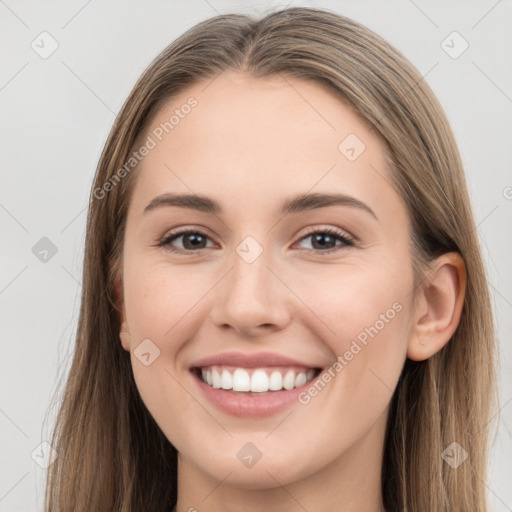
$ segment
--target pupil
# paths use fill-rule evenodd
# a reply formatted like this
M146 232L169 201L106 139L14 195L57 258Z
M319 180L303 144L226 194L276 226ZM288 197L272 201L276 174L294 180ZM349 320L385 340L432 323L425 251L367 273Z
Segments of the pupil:
M316 248L315 243L319 243L319 248L324 248L326 247L326 243L321 241L321 239L326 239L328 240L327 244L334 241L333 237L330 235L320 234L318 234L313 236L313 247Z
M183 238L183 244L186 250L187 249L193 249L198 247L199 246L202 240L204 243L204 238L202 235L198 234L185 234ZM187 247L187 243L186 242L187 240L191 241L191 247Z

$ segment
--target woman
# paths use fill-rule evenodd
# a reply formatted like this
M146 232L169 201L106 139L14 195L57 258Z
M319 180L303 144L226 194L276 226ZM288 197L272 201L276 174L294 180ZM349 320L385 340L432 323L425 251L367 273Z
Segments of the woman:
M446 117L429 87L407 60L384 40L360 24L325 10L291 7L257 20L241 15L221 15L196 25L163 51L139 79L117 118L99 162L91 196L87 228L82 301L75 354L52 443L59 455L49 471L46 511L290 510L484 511L488 421L494 386L494 336L489 294L459 154Z

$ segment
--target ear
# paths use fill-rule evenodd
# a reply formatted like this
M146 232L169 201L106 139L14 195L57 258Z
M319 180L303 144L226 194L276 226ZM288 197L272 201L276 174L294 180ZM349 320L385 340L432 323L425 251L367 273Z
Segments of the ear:
M412 360L419 361L427 359L443 348L455 331L459 323L463 306L466 287L466 270L464 261L458 253L454 252L444 254L435 260L433 270L428 273L422 288L417 298L412 335L409 341L407 355Z
M130 350L130 335L126 318L123 289L123 283L122 274L117 267L116 262L111 262L111 270L116 277L115 277L113 289L115 305L119 313L119 318L120 330L119 335L121 343L124 349L128 351Z

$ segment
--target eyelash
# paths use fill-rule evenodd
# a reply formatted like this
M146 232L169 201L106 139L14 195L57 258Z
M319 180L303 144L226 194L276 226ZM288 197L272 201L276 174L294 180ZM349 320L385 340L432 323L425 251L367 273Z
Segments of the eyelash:
M305 234L299 241L299 242L315 234L327 234L336 238L344 243L327 250L311 249L305 249L305 252L319 254L329 254L340 250L345 247L351 247L355 245L355 241L346 235L344 233L333 228L322 228L313 230ZM199 230L189 229L185 229L180 231L172 232L161 239L157 244L158 247L163 247L172 252L187 254L197 253L199 251L178 249L171 246L171 242L183 236L190 234L196 234L206 238L210 238L205 234Z

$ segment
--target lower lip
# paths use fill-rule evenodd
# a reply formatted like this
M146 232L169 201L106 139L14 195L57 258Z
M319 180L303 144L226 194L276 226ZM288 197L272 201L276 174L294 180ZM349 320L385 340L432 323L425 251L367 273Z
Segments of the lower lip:
M238 417L263 417L278 413L298 402L298 395L312 384L315 378L306 383L302 386L290 390L274 391L265 392L258 395L247 395L237 394L231 391L214 388L202 381L197 374L192 371L193 378L207 399L223 412Z

